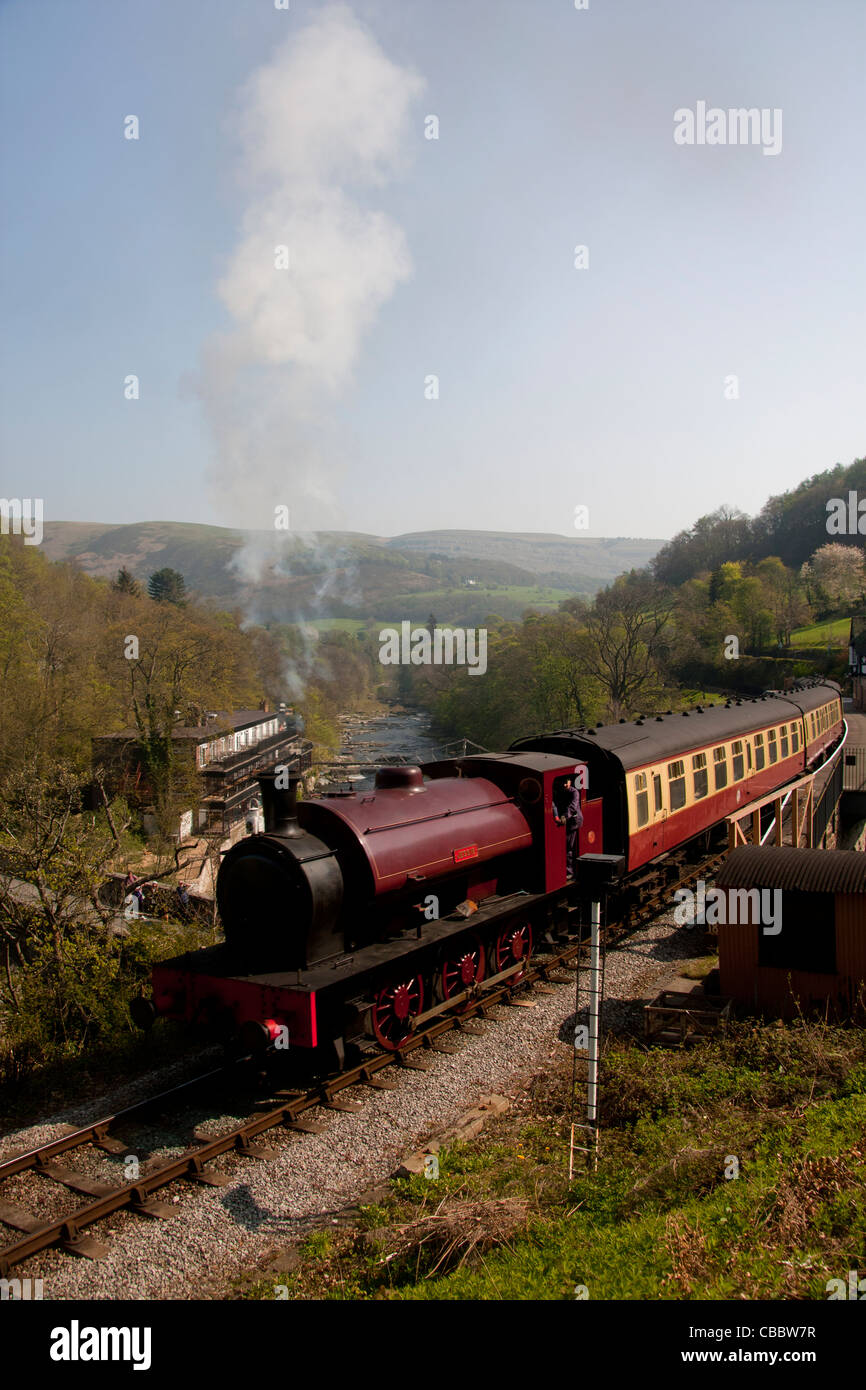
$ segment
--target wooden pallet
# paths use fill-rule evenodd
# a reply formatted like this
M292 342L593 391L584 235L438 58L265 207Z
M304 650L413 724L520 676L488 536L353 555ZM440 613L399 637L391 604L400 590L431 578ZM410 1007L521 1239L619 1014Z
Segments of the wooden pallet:
M665 990L644 1008L645 1037L659 1043L681 1043L714 1034L725 1028L731 1016L732 998Z

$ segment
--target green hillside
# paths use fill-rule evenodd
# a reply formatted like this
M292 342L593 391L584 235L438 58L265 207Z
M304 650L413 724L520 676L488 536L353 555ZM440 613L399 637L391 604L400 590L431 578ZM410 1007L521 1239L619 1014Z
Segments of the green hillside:
M663 543L659 540L593 539L552 535L471 531L432 531L388 539L355 532L323 532L277 538L271 533L251 533L200 524L151 521L121 525L46 521L43 551L50 560L72 559L91 576L113 577L122 566L144 583L153 571L166 566L182 572L192 593L230 605L254 606L258 621L289 621L293 618L426 620L432 607L439 621L455 623L479 622L492 613L516 619L529 607L550 611L569 594L591 595L625 570L647 564ZM236 564L245 546L263 557L254 582Z

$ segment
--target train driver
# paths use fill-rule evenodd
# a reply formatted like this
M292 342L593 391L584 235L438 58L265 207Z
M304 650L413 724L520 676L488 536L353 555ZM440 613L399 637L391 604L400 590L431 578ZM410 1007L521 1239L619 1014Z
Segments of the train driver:
M574 877L575 857L578 831L584 822L580 806L580 791L574 784L574 778L569 776L560 780L554 787L554 818L557 825L565 824L566 836L566 877Z

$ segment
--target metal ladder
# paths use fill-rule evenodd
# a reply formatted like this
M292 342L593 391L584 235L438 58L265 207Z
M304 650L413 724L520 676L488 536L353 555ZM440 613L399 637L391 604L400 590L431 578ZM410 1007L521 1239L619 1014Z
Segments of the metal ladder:
M594 1172L598 1168L599 1137L598 1103L601 1012L604 998L605 938L601 928L601 904L594 901L590 906L590 932L588 940L578 955L575 976L575 1031L573 1041L572 1086L569 1149L569 1182L574 1178L576 1153L584 1153L587 1167L591 1163ZM584 1120L575 1119L578 1112L586 1115Z

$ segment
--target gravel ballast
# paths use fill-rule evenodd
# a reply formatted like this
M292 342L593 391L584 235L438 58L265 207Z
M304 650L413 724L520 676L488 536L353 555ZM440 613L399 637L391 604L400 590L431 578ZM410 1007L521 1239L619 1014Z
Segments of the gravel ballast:
M17 1277L42 1277L46 1299L217 1299L229 1292L231 1280L338 1213L392 1174L404 1156L455 1121L482 1096L492 1092L513 1096L571 1038L575 986L570 982L532 995L533 1008L497 1008L497 1020L479 1024L484 1036L456 1037L454 1054L430 1053L427 1071L389 1069L386 1075L397 1083L395 1091L355 1089L350 1094L366 1101L359 1114L317 1110L307 1114L328 1124L324 1134L302 1135L280 1129L263 1134L259 1141L278 1150L278 1157L263 1162L228 1153L212 1167L230 1178L225 1188L205 1188L191 1182L178 1182L154 1195L176 1207L173 1220L151 1220L122 1211L88 1232L109 1246L108 1258L98 1262L51 1250L15 1268ZM698 932L675 927L670 913L637 932L607 954L604 1022L609 1027L622 1027L638 1003L670 981L677 963L702 953ZM0 1143L0 1157L30 1147L109 1112L172 1080L165 1072L7 1137ZM69 1165L112 1183L123 1181L123 1159L88 1150L70 1156ZM45 1190L47 1179L24 1174L15 1200L40 1216L37 1194ZM146 1159L147 1134L135 1136ZM202 1126L218 1133L223 1124ZM44 1215L55 1203L45 1201Z

